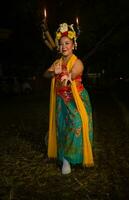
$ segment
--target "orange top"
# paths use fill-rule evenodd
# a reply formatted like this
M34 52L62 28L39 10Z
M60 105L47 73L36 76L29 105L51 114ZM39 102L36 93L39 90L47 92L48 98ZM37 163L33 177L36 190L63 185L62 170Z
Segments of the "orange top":
M56 94L62 97L65 101L65 102L70 101L73 97L71 89L71 85L70 82L69 82L66 87L64 84L64 81L61 82L61 80L62 76L67 75L68 75L68 74L67 70L66 65L62 65L62 73L56 75L55 79L56 83L55 81L56 90ZM84 89L84 87L82 83L82 76L80 75L78 76L77 76L74 80L76 84L77 89L79 93Z

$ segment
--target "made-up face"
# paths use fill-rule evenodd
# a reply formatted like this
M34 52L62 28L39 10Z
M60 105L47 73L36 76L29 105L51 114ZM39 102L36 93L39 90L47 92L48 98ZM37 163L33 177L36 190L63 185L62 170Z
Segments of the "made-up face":
M72 54L74 47L73 40L72 40L66 36L65 36L61 38L60 41L59 47L60 53L64 56L70 56L68 55Z

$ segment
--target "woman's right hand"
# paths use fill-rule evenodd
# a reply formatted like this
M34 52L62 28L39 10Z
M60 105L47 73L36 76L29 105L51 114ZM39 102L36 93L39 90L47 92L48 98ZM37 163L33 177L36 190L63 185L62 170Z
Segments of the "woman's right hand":
M62 71L62 64L61 60L58 60L58 61L54 63L54 70L55 74L60 74Z

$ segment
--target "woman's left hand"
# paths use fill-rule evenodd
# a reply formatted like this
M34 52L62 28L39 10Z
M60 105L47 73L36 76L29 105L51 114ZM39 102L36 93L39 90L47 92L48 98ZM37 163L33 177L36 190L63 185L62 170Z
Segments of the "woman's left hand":
M63 75L61 78L61 82L65 81L64 82L65 87L66 86L68 82L72 82L71 77L71 73L67 75Z

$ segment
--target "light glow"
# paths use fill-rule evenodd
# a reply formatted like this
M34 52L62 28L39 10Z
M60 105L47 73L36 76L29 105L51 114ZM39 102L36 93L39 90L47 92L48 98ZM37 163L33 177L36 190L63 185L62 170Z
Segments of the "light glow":
M77 16L76 19L77 26L79 26L79 21Z
M46 9L44 9L44 17L46 20L47 14Z

